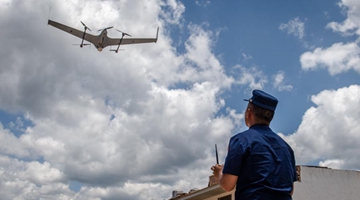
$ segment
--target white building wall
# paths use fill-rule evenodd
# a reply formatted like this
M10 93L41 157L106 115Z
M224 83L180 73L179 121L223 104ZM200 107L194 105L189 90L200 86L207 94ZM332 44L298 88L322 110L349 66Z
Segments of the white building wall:
M294 189L293 200L360 200L360 171L339 170L327 168L311 166L300 166L300 175L301 181L294 182ZM230 192L227 192L220 188L218 184L208 187L187 195L176 198L171 198L174 200L217 200L222 197L232 194L232 200L234 200L234 190Z
M295 182L294 192L293 196L293 200L360 200L360 172L358 171L338 170L326 168L316 167L300 166L301 170L300 174L301 178L301 182Z

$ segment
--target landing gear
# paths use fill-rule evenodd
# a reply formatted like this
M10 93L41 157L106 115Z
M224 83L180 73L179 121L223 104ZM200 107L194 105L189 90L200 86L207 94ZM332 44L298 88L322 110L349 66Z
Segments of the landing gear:
M116 50L109 50L111 51L115 51L115 53L118 53L119 49L120 46L123 39L125 35L130 37L132 36L128 34L117 29L116 30L122 33L122 37L120 39L118 46Z
M84 27L84 34L83 32L82 40L80 45L81 49L84 45L91 45L89 44L84 44L84 42L83 44L86 33L86 29L87 30L91 31L91 29L86 26L82 21L80 21Z

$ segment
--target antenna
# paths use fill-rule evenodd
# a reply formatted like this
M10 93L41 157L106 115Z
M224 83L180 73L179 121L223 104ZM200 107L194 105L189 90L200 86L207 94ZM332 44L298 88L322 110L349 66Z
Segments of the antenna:
M51 6L49 7L48 20L50 17Z
M216 163L219 164L218 156L217 145L215 143L215 147L216 159Z

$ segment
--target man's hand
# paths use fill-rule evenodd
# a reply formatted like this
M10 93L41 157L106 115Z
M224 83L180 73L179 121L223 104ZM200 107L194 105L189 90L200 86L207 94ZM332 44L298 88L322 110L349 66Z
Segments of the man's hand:
M219 180L222 174L223 165L215 164L217 165L212 166L211 169L213 172L214 177Z
M224 174L222 173L223 167L223 165L215 164L217 165L212 166L211 169L213 172L214 177L218 180L220 185L225 191L229 191L233 190L236 185L238 178L237 176L229 174Z

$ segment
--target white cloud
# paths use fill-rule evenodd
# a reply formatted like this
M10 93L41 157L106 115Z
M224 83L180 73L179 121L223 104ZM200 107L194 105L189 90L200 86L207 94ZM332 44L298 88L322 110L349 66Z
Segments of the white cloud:
M360 35L360 2L357 0L343 0L338 4L347 14L347 19L344 21L340 23L336 22L332 22L328 23L326 27L331 29L336 32L339 32L345 35L351 35L355 34Z
M203 7L207 7L207 4L208 6L211 2L208 0L197 0L195 1L196 5Z
M209 167L215 162L211 151L215 141L226 145L232 130L239 127L242 114L228 108L224 115L218 116L217 112L226 105L220 95L222 91L230 89L235 82L233 77L226 75L224 68L211 50L218 35L206 30L206 25L189 25L190 35L185 44L186 52L180 56L171 45L172 41L162 28L169 25L181 25L184 6L179 1L148 1L144 3L129 1L123 3L115 1L50 1L29 1L25 4L2 7L0 26L12 25L0 33L0 37L9 38L4 44L8 49L0 49L1 59L3 63L0 67L0 109L10 113L24 113L24 118L33 124L30 128L18 121L17 125L23 129L22 136L16 136L9 130L0 127L0 173L0 195L6 199L40 198L49 199L109 199L121 196L125 199L168 198L173 189L207 186L207 176L211 174ZM154 37L157 26L160 26L159 41L155 44L124 46L127 51L117 54L105 51L99 53L95 49L81 48L70 45L79 41L79 39L46 25L43 16L47 16L49 4L52 4L51 19L82 29L80 19L94 30L112 25L125 31L136 37ZM264 87L263 74L254 69L244 69L236 75L248 78L241 84L253 87ZM83 184L79 192L70 191L69 184L72 180ZM109 31L109 36L116 37L115 33ZM219 150L224 156L225 150Z
M10 155L18 157L33 157L33 155L28 150L26 146L27 145L22 144L15 135L8 130L3 128L2 124L0 122L0 152L4 154Z
M302 65L302 69L306 70L311 69L323 68L327 68L331 75L335 75L341 73L346 72L352 69L360 73L360 49L358 45L359 38L356 42L343 44L344 43L337 43L326 49L318 48L311 52L307 52L302 55L300 59ZM327 24L326 28L332 29L333 31L338 32L346 36L353 35L355 34L360 35L360 2L356 0L342 0L338 5L342 8L344 12L348 16L346 20L340 23L336 22L331 22Z
M319 163L319 166L332 168L333 169L343 169L344 167L344 161L339 159L333 159L329 160L321 161Z
M236 64L230 77L212 50L220 32L207 31L207 24L188 26L189 35L184 44L184 54L179 54L173 46L168 27L183 26L185 7L180 1L94 1L29 1L21 5L7 0L0 8L0 25L7 28L0 32L0 38L6 38L0 51L1 64L0 69L0 110L25 116L12 124L22 130L23 134L19 136L0 126L0 196L5 199L114 199L119 197L130 200L145 199L163 199L171 196L171 191L175 189L189 190L195 187L205 187L211 172L209 168L215 162L214 143L218 143L220 160L225 159L228 139L232 131L242 127L243 114L229 107L219 114L226 105L220 94L237 84L252 89L262 89L268 81L267 76L257 67L244 67ZM156 44L132 45L121 47L127 50L117 54L105 51L99 53L95 49L81 48L70 45L81 40L45 24L50 3L52 7L50 18L79 29L83 28L79 21L83 21L94 30L113 25L135 37L155 37L156 27L160 26L159 39ZM285 85L285 73L280 72L274 77L278 88L289 89L289 85ZM303 37L301 30L294 21L284 25L295 36ZM338 121L350 125L353 120L359 118L354 109L345 111L355 115ZM322 156L324 165L329 165L340 157ZM306 133L301 125L297 133L287 139L299 142L297 136ZM82 183L80 191L69 190L70 182ZM312 99L321 109L324 97L318 95ZM304 115L304 119L312 117L312 108ZM120 36L114 31L108 31L111 37ZM344 160L344 167L351 166L349 160ZM27 128L25 121L29 121L33 124ZM312 155L308 151L303 160ZM342 90L353 91L353 86ZM303 121L311 124L317 120ZM252 58L244 54L244 59ZM360 103L350 99L353 104ZM315 160L320 158L317 152Z
M336 168L340 167L344 169L356 169L360 168L360 163L357 155L360 150L360 125L357 120L360 119L360 85L350 85L352 86L342 88L335 90L325 90L311 97L312 102L317 106L308 109L303 116L302 121L298 129L294 134L286 136L282 135L289 144L293 147L298 164L304 164L316 162L324 166L331 166Z
M189 75L180 77L185 81L203 81L203 79L210 80L215 84L221 87L228 88L234 81L232 77L227 77L224 73L224 66L221 65L219 61L211 51L211 47L212 48L216 39L211 31L206 31L201 27L190 23L189 27L191 34L188 40L185 45L187 52L184 56L184 62L190 64L191 67L194 63L197 67L196 68L190 67L190 69L188 65L183 66L184 75ZM206 24L202 25L206 27Z
M293 87L292 85L286 85L284 82L285 77L285 73L284 71L280 71L275 75L273 77L274 82L273 83L273 87L277 89L279 91L290 91L294 88Z
M243 56L244 61L246 61L253 58L252 57L251 55L247 55L244 53L242 53L242 58Z
M327 49L317 48L312 52L307 52L303 53L300 57L301 66L303 70L314 70L320 68L326 68L332 76L341 73L346 72L352 69L360 73L360 47L355 43L349 43L345 44L341 43L336 43Z
M182 16L185 11L185 7L182 3L175 0L170 0L165 3L160 3L163 9L161 10L157 10L166 22L166 23L175 24L181 24L182 18ZM150 5L157 5L152 2L147 3ZM141 4L144 2L139 2L137 3ZM171 11L166 11L166 9L168 9ZM146 17L146 15L142 15L145 17Z
M255 66L248 68L244 67L240 65L237 65L233 68L234 72L233 72L236 76L235 84L245 85L249 86L250 91L251 90L256 89L262 89L267 82L268 82L267 77L262 71Z
M70 198L74 193L68 188L67 184L62 183L66 179L61 172L46 162L42 164L37 162L26 162L0 155L0 186L1 184L0 196L4 199L21 199L26 198L37 199L41 198L62 199Z
M298 18L300 17L297 17L292 20L288 20L290 21L287 23L281 23L279 27L280 30L288 32L286 33L288 34L292 34L300 39L302 39L305 35L305 26L304 22L303 22Z
M19 173L19 177L24 180L28 180L38 185L42 185L50 183L59 182L63 181L65 179L63 173L57 169L52 167L50 163L46 162L42 163L36 162L27 162L29 163L25 163L26 167L27 168L23 171Z

